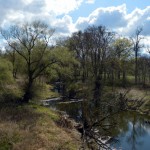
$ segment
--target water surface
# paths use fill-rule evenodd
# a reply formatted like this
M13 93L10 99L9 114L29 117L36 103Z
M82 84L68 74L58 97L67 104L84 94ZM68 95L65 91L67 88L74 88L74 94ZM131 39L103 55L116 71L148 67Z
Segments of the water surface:
M149 117L145 115L141 115L135 112L131 112L127 111L129 112L123 112L113 116L105 121L108 123L112 122L112 121L117 123L118 124L109 131L111 131L109 136L113 137L118 140L117 141L109 143L112 148L118 150L150 150L150 124L146 122L149 121L150 121L150 117ZM53 103L53 107L55 107L59 110L64 111L77 121L82 121L82 119L81 102L79 103L64 103L59 104L57 103Z

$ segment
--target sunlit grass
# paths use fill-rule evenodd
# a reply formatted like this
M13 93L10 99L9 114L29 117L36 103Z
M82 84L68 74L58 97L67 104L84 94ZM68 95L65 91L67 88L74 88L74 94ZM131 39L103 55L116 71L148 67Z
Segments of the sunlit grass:
M52 110L35 104L29 104L31 105L22 106L6 107L0 108L0 150L7 150L11 149L16 150L28 150L36 150L40 149L45 150L59 150L57 149L66 150L75 150L79 149L80 143L80 141L79 143L80 138L79 134L75 131L71 131L71 129L63 128L57 125L56 121L60 120L59 119L59 114Z

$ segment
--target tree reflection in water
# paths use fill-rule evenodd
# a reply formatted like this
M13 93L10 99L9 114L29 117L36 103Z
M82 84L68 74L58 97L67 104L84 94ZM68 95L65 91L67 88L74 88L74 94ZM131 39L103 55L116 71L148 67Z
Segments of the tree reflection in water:
M109 149L108 145L112 148L116 148L118 150L121 146L121 149L126 150L149 150L148 147L150 147L149 141L150 137L150 131L149 133L146 131L150 130L150 126L143 121L145 120L150 120L146 116L142 116L136 113L132 112L125 111L123 112L118 112L119 110L119 104L117 104L117 99L115 102L116 97L111 96L113 101L113 103L109 102L105 103L107 101L105 98L105 102L101 100L101 105L97 106L93 104L92 100L86 100L81 103L77 103L61 104L57 105L57 109L65 111L78 122L82 122L84 130L83 135L83 142L84 142L83 146L84 148L88 145L89 149L95 149L93 150L100 149L98 145L104 149ZM98 137L104 137L101 139L106 140L108 136L112 137L107 143L107 145L102 143L102 140L96 140L101 138ZM116 141L117 138L117 143Z
M148 133L148 130L150 130L150 126L147 126L144 121L145 117L147 120L148 118L144 116L142 116L134 112L125 112L127 113L120 114L124 119L121 120L122 123L121 124L119 120L120 129L119 127L120 133L118 131L118 137L120 142L116 144L112 144L112 147L116 147L114 148L119 149L119 147L122 147L122 149L137 150L148 150L150 146L150 143L148 142L150 139L150 133Z
M116 126L116 122L115 117L111 117L114 115L116 115L121 111L125 110L125 106L123 109L122 105L123 106L121 102L124 97L121 94L117 96L115 95L111 95L112 100L108 102L106 99L103 101L100 99L84 101L82 103L82 108L81 106L82 114L83 133L83 142L86 142L86 144L83 144L83 149L85 149L85 145L87 144L89 148L94 149L102 149L100 148L107 149L111 149L107 143L106 145L106 141L110 140L108 136L112 135L111 134L111 130ZM117 140L113 138L111 138L111 140L116 142ZM99 101L95 106L95 102L98 100Z

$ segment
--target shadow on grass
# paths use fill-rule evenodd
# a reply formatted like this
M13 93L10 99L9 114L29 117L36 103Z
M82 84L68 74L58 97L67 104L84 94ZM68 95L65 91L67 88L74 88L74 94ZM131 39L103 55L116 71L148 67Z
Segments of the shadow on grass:
M4 104L4 103L2 104L1 102L0 107L0 121L10 121L15 122L20 124L20 125L24 123L27 124L36 124L36 122L41 115L41 114L33 110L37 108L32 107L27 106L29 105L19 105L11 103Z
M26 106L20 106L13 103L0 103L0 150L4 150L19 149L20 146L15 146L17 142L18 143L20 142L24 139L26 139L30 137L31 135L30 133L36 125L36 123L41 114L34 111L33 112L33 108Z
M0 150L36 150L40 149L47 150L51 150L49 149L56 150L60 149L63 150L74 150L78 149L79 145L79 140L78 142L79 135L76 135L76 131L75 133L68 129L64 129L64 128L58 126L56 123L59 119L59 115L54 111L44 107L35 104L21 105L17 105L13 103L0 103Z

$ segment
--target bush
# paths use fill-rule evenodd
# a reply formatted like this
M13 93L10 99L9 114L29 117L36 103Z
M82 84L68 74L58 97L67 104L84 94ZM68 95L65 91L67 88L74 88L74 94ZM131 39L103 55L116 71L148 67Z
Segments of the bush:
M12 66L10 62L4 59L0 58L0 102L8 102L13 101L19 98L20 96L21 98L21 93L22 95L21 91L17 85L13 77L12 72Z
M32 98L33 102L35 99L35 101L45 99L52 97L53 92L52 94L51 90L51 86L45 83L41 83L37 82L33 84L32 91Z

